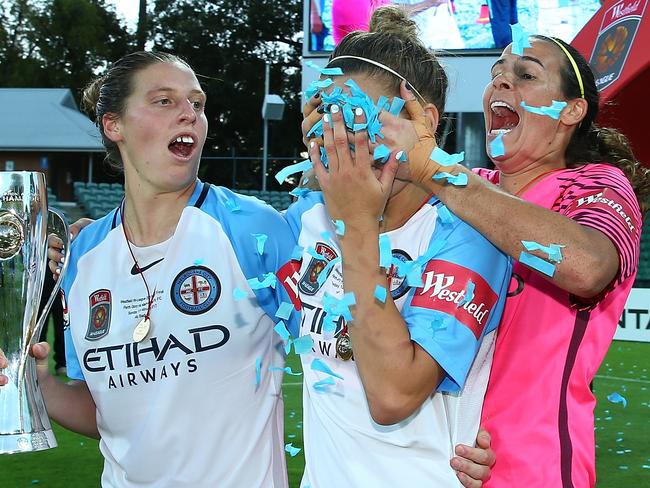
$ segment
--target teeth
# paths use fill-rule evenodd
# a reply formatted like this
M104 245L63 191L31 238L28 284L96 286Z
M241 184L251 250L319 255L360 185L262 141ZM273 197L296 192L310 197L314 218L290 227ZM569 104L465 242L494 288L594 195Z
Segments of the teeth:
M496 107L503 107L513 112L515 112L515 110L513 107L506 103L502 101L495 101L491 103L490 108L493 109Z
M177 143L193 144L194 142L193 138L190 136L178 136L175 141Z
M489 132L491 132L491 134L504 134L508 133L513 129L493 129Z

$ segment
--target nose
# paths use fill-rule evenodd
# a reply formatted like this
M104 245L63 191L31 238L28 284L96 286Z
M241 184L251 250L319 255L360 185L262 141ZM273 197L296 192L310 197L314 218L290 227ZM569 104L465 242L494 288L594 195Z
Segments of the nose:
M495 89L502 89L509 90L513 88L513 83L509 79L507 73L501 73L493 78L492 83Z
M183 103L181 105L181 110L179 114L179 122L193 123L197 120L197 115L194 107L193 102L188 99Z

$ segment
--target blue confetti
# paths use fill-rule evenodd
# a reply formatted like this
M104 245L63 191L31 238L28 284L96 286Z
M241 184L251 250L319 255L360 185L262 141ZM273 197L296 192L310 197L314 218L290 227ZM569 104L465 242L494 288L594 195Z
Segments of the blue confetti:
M445 205L438 205L437 208L438 212L437 216L439 220L440 220L442 224L450 224L454 222L454 218L452 214L449 210Z
M275 177L277 181L281 184L284 182L287 177L293 174L306 171L312 168L314 166L310 160L304 160L302 162L287 166L278 172Z
M513 39L512 46L512 54L522 56L525 48L530 48L529 35L520 24L516 23L511 25L512 39Z
M392 259L392 250L391 243L389 238L387 234L383 234L379 236L379 252L380 250L379 263L380 267L388 269L391 267Z
M347 321L352 321L353 319L349 307L356 304L354 293L350 292L345 294L340 300L326 293L324 294L323 301L324 308L326 312L342 316Z
M323 255L318 253L313 247L314 246L309 246L307 249L307 253L314 258L318 260L325 261L327 261L327 258Z
M317 358L314 358L310 366L312 370L321 372L337 378L343 380L344 378L332 371L330 367L321 360Z
M530 254L526 252L522 252L519 257L519 262L532 268L546 275L546 276L553 277L555 270L555 266L552 264L534 255Z
M495 157L503 156L505 153L505 147L503 142L503 138L504 134L500 132L497 137L491 141L490 146L490 156Z
M275 274L270 272L263 275L263 280L260 281L258 278L252 278L247 280L251 288L254 290L270 287L275 289L276 284L277 282L277 278Z
M288 452L291 457L295 457L301 450L302 449L293 446L292 443L287 443L285 446L285 451Z
M245 291L239 288L234 288L233 291L233 296L235 301L239 301L247 297L248 293Z
M335 229L336 234L340 236L344 236L345 232L345 223L341 220L337 220L333 221L334 225L335 225L336 231Z
M405 101L399 97L394 97L391 103L390 107L388 111L394 116L399 116L400 113L405 104Z
M304 248L298 245L296 245L293 250L291 255L291 259L294 260L299 261L302 259L302 255L304 250Z
M454 175L450 173L446 172L438 172L431 178L434 180L440 180L445 179L447 183L456 186L466 186L468 182L468 178L467 174L463 173L459 173L458 175Z
M537 107L528 105L523 101L519 104L527 111L536 114L550 117L556 120L558 120L563 109L567 106L567 102L553 100L551 106L543 106Z
M258 357L256 360L256 371L255 384L258 385L260 384L261 376L261 357Z
M429 157L429 159L435 161L444 166L448 166L456 164L462 162L464 159L464 152L458 153L450 154L438 147L434 148Z
M321 75L332 76L339 75L343 75L343 72L341 68L321 68L315 63L311 61L306 61L305 64L307 66L318 71Z
M197 259L193 262L194 266L199 266L203 264L203 259Z
M291 195L298 198L304 197L304 196L312 191L311 189L304 187L297 187L292 190L288 193Z
M263 255L264 251L265 244L268 238L268 235L264 234L250 234L256 239L257 247L257 251L259 255Z
M376 287L374 293L374 297L380 301L380 302L385 303L387 296L387 292L386 288L380 285L376 285Z
M332 377L328 377L324 379L316 382L312 385L315 390L320 391L327 391L329 386L331 386L335 385L335 381Z
M326 313L323 318L323 322L322 329L325 334L331 334L335 332L337 327L337 323L341 315L335 315L331 313Z
M386 163L388 161L390 154L390 149L386 146L382 144L375 148L373 154L373 158L374 160L378 160L382 163Z
M613 392L607 396L607 398L610 402L615 403L621 403L625 409L626 405L627 407L627 402L626 398L621 395L617 392Z
M292 303L288 302L282 302L278 308L275 314L275 316L279 318L284 320L288 320L290 316L290 315L294 309L294 305Z
M458 308L467 303L471 302L474 297L475 285L472 281L473 280L469 279L464 292L463 298L458 302L456 307Z
M536 242L532 241L526 241L522 240L521 242L527 251L532 251L539 250L547 254L550 261L556 263L560 263L563 258L560 250L566 246L557 244L551 244L548 246L544 246Z
M323 119L319 120L311 127L306 136L307 138L311 138L312 136L321 137L323 136Z
M308 334L298 338L293 341L294 348L294 352L299 355L306 353L311 351L314 343L312 336Z
M341 262L341 257L337 257L329 262L327 264L319 273L317 277L317 281L319 288L323 285L329 274L332 268L337 264Z
M224 204L229 211L233 213L235 213L241 211L241 209L235 201L230 199L227 199Z
M274 331L281 337L283 341L286 341L290 339L290 334L284 322L283 321L279 321L274 327Z

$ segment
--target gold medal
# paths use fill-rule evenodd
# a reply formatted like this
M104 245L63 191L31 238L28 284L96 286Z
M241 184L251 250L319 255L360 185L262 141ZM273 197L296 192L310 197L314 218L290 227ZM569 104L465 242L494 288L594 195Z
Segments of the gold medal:
M340 335L337 339L336 344L336 350L337 354L342 360L347 361L352 358L353 355L352 344L351 340L347 332Z
M145 317L138 323L133 332L133 338L134 342L140 342L146 338L151 328L151 323L149 318Z

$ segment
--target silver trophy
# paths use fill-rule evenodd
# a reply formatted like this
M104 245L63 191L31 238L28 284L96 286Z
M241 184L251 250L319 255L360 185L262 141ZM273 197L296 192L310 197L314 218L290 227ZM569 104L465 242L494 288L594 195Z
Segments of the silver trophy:
M29 354L29 347L38 341L41 329L60 287L59 279L40 317L38 313L47 265L48 216L55 225L52 230L63 239L67 250L69 243L69 231L67 223L61 214L48 208L45 174L36 172L10 172L0 171L0 347L10 364L0 372L9 378L9 383L0 388L0 454L35 451L52 448L57 445L37 380L35 360Z

